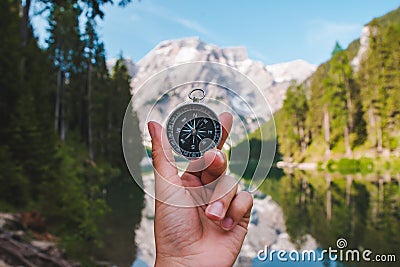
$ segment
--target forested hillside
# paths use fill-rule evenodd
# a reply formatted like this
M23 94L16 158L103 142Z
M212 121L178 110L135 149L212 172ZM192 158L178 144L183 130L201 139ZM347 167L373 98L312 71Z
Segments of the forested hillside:
M54 1L44 0L40 2L43 14L48 14L49 28L49 36L46 48L40 48L33 32L28 14L32 13L31 1L4 0L0 2L0 75L0 210L16 212L37 210L45 219L45 229L61 237L61 243L65 245L68 253L88 257L99 240L98 222L110 209L106 202L106 193L109 186L124 177L128 177L121 149L121 126L124 113L130 98L130 78L121 56L110 73L106 66L104 45L97 35L96 22L104 16L101 10L102 5L110 1ZM121 5L130 1L121 1ZM138 128L135 134L141 134Z
M301 84L294 84L288 89L283 107L276 115L276 119L280 150L287 160L312 160L317 161L332 158L388 155L398 152L400 148L400 8L380 18L375 19L368 24L369 34L367 51L363 55L360 64L356 69L350 62L356 56L359 46L357 40L344 49L337 43L333 50L331 59L318 67L317 71L306 81Z

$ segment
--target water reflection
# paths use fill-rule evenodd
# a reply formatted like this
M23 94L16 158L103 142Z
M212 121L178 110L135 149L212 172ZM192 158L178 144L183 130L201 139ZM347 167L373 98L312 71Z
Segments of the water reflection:
M144 193L128 174L123 176L117 181L116 181L108 188L107 197L107 202L110 208L110 212L106 216L101 224L101 229L105 229L102 234L103 244L102 248L98 252L98 258L110 262L115 266L123 267L131 265L136 256L135 233L135 228L139 225L141 218L141 213L144 203Z
M296 171L280 177L274 177L267 180L261 188L264 193L272 195L273 199L283 208L287 230L292 240L300 246L302 242L302 237L307 233L312 235L317 241L320 248L336 247L336 239L345 238L348 242L348 248L369 249L375 254L379 253L386 254L396 254L396 258L400 260L400 204L400 175L382 174L370 174L366 176L359 174L351 174L345 175L317 172L313 173ZM359 262L356 266L375 266L371 263ZM394 263L386 263L385 266L398 266ZM342 263L346 266L353 266L355 263Z
M287 231L292 241L300 248L305 241L304 236L310 235L318 242L317 255L323 249L330 247L336 249L336 242L338 238L345 238L348 243L348 248L369 249L375 254L396 254L396 259L400 259L399 249L400 245L400 175L380 174L371 174L364 176L360 174L348 174L344 175L329 173L313 172L303 172L297 171L285 174L280 169L272 169L269 178L262 185L260 189L280 205L283 211ZM104 247L100 253L104 259L108 260L119 266L130 266L135 257L134 238L134 228L140 223L143 204L143 193L131 179L128 175L111 186L108 193L108 202L113 210L105 220L103 229L107 229L105 233ZM375 263L357 262L343 263L326 260L318 263L302 262L261 262L253 259L252 266L381 266ZM137 261L135 266L144 266L144 262ZM386 263L385 266L398 266L394 263ZM262 247L255 247L251 250L258 251ZM265 235L261 231L258 235Z

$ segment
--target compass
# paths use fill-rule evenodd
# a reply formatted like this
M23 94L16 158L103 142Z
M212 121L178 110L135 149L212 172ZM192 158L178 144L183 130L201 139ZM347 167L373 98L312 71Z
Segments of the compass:
M206 105L199 102L201 100L206 96L204 90L196 88L191 91L188 96L193 102L180 105L172 112L167 121L166 125L168 141L175 152L189 159L201 158L207 150L214 148L218 145L221 139L222 130L222 126L216 113ZM202 94L199 98L192 95L197 92L201 92Z

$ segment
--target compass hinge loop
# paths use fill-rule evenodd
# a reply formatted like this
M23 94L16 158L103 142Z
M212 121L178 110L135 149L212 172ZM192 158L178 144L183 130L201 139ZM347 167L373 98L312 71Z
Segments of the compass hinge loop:
M189 99L193 100L193 102L198 102L203 99L204 99L205 95L205 91L203 89L199 88L194 88L196 89L191 90L189 94L188 95ZM196 92L201 92L201 95L199 96L195 96L194 93Z

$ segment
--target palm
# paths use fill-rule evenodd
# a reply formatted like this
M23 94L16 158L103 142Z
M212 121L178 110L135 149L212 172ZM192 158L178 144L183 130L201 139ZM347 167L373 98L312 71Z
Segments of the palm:
M171 206L158 202L156 210L155 230L162 239L157 244L157 252L175 257L189 259L194 262L192 266L199 266L200 261L203 266L232 266L239 252L247 231L248 219L245 218L240 222L230 231L225 231L215 222L208 219L206 215L203 207L181 208Z

